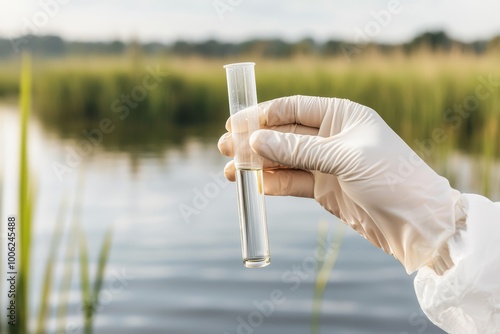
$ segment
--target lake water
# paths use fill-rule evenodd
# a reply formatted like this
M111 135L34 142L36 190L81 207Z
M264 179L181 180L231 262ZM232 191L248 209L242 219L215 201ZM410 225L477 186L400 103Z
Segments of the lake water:
M241 259L235 185L221 179L220 173L227 160L217 152L215 139L191 135L180 144L162 143L161 151L144 148L116 149L106 146L106 134L100 147L92 147L92 153L77 162L59 178L54 170L55 163L65 163L69 150L77 148L79 144L75 139L61 139L56 134L45 132L36 122L32 122L30 143L32 175L36 181L36 207L34 218L33 274L31 278L32 312L35 316L39 305L42 275L57 214L62 202L66 212L66 232L75 219L80 219L89 246L90 276L93 283L99 249L106 229L113 225L113 242L95 323L95 333L165 333L180 334L287 333L310 333L315 274L311 266L317 241L318 227L322 220L330 223L330 236L334 236L338 221L312 200L292 198L267 198L267 204L272 265L261 269L247 269L242 266ZM354 232L346 230L337 262L329 278L322 305L321 333L395 333L400 334L442 333L423 316L414 294L412 280L397 261L374 247ZM14 109L1 112L2 122L4 177L3 214L16 212L15 202L18 126ZM69 260L75 262L66 327L68 333L82 333L80 284L77 259ZM474 190L477 185L473 178L474 160L456 154L443 169L456 165L461 167L450 172L461 190ZM63 275L61 264L70 246L64 239L59 252L51 304L54 314L60 299L59 289ZM75 196L80 196L82 205L81 216L72 209ZM497 189L499 180L497 172L492 177ZM55 325L53 313L50 325L53 331Z

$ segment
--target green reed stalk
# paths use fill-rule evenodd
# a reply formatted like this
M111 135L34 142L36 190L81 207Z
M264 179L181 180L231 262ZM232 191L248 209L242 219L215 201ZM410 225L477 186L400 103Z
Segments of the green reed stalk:
M93 289L91 290L89 281L88 258L87 244L85 235L82 231L80 234L79 243L80 254L79 258L80 266L80 275L82 298L84 305L83 309L84 325L84 333L89 334L93 332L93 320L94 322L96 312L99 308L99 295L104 279L106 266L108 260L112 242L112 228L110 227L106 232L100 248L99 255L98 265L94 281Z
M40 303L40 308L38 316L37 329L37 334L41 334L45 333L46 327L46 323L50 315L49 313L50 307L50 297L52 289L53 274L55 270L55 265L64 229L64 216L66 212L66 201L62 200L60 205L57 217L55 229L52 236L49 253L45 267L45 271Z
M30 266L31 233L32 217L32 209L34 205L33 190L30 183L29 172L28 141L28 128L31 105L31 58L28 53L24 53L22 57L22 65L20 87L20 110L21 114L20 149L19 178L19 205L18 228L18 277L16 298L17 312L16 326L10 326L11 332L23 334L28 333L29 315L29 288Z
M330 274L337 260L344 236L345 226L343 223L338 223L334 232L334 239L327 250L328 226L326 220L319 223L318 232L317 254L324 254L324 258L317 260L317 267L312 310L311 325L311 334L318 334L320 330L320 324L321 310L323 298Z

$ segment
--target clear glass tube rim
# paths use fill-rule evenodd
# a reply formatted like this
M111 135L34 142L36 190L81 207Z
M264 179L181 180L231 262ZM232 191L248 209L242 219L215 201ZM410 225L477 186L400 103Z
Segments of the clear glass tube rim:
M228 69L238 68L247 67L251 67L255 66L255 62L241 62L237 63L233 63L224 65L223 68Z

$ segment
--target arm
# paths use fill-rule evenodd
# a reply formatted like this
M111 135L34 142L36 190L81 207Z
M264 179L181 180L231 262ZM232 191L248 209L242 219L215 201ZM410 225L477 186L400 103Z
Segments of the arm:
M461 198L466 216L464 227L460 230L447 241L446 246L449 250L450 259L452 264L449 270L440 275L427 266L420 269L414 281L416 294L422 309L432 322L449 333L500 333L500 203L494 203L482 196L470 194L462 194Z
M347 100L301 96L294 96L271 101L260 105L260 121L262 130L255 132L250 139L251 148L264 158L266 194L302 196L316 199L324 208L338 217L372 243L398 259L410 273L420 269L416 283L417 293L422 306L430 318L444 329L448 328L446 324L437 320L443 299L439 294L447 289L434 283L445 277L453 277L452 268L458 268L453 241L459 243L471 220L467 217L470 201L467 195L462 195L450 186L446 179L438 175L403 142L372 109ZM219 148L224 155L232 156L234 152L230 131L219 140ZM226 166L225 173L229 180L234 180L234 164L230 163ZM490 285L498 290L488 292L499 294L500 283ZM454 313L448 320L457 322L458 313ZM462 300L450 298L460 305ZM471 281L464 280L465 284L472 285ZM487 299L481 299L481 303L488 303Z

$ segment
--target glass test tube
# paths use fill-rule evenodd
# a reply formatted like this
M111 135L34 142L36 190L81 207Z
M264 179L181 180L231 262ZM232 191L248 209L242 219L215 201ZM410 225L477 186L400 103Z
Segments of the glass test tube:
M231 120L231 125L235 154L236 179L238 194L238 206L243 263L246 268L260 268L270 264L270 256L265 205L265 201L262 170L263 166L262 159L251 150L249 143L249 137L254 131L259 129L259 121L254 67L255 63L236 63L223 66L226 70Z

